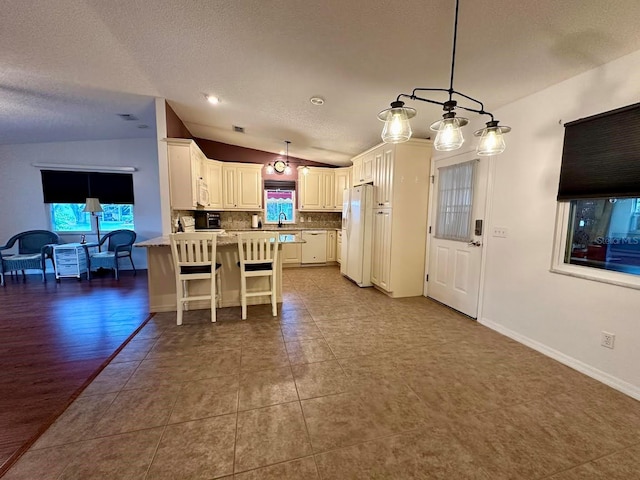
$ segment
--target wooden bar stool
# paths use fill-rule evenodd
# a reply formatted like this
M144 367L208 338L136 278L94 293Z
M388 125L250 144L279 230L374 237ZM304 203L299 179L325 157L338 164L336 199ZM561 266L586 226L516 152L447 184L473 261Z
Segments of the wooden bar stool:
M241 294L242 320L247 318L247 297L271 295L272 315L277 317L276 283L276 279L279 236L278 232L249 232L245 233L238 233L239 264L241 276ZM247 292L247 278L255 278L257 277L268 277L270 288L265 290Z
M216 264L216 252L217 234L207 233L190 233L171 233L170 238L176 281L177 315L177 325L182 325L183 310L188 308L187 302L201 300L211 300L211 321L216 323L216 305L217 295L220 290L220 280L219 271L221 264ZM210 280L210 294L206 295L189 296L187 282L191 280L206 280Z

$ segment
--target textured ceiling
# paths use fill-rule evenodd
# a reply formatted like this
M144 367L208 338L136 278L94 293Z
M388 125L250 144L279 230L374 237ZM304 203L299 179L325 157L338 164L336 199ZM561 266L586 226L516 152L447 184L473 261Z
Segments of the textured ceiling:
M348 164L349 157L379 142L381 125L375 116L401 93L409 93L415 87L449 87L454 0L374 0L364 1L236 0L219 1L207 0L3 0L0 7L0 143L14 143L153 136L154 128L140 129L139 124L155 125L152 96L164 97L195 136L273 152L280 151L289 139L291 156L333 164ZM589 69L640 49L640 3L636 0L539 0L530 3L507 0L461 0L454 88L483 101L489 111ZM412 123L418 136L428 136L427 125L440 116L440 108L423 102L409 102L419 113ZM204 100L204 93L219 96L223 102L214 108ZM308 99L317 95L327 100L324 106L313 106ZM139 121L122 121L117 113L133 113ZM233 133L232 125L244 127L246 134Z

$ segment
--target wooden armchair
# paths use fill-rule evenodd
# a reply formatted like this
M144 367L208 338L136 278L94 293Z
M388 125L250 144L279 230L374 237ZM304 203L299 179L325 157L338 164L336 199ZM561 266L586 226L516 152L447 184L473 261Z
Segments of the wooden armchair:
M23 275L23 281L26 281L25 270L30 269L41 270L42 274L43 282L46 282L46 259L49 258L53 262L53 245L61 243L60 238L56 233L45 230L31 230L14 235L4 246L0 246L0 285L5 286L5 281L4 276L8 273L21 271ZM18 248L17 253L9 254L2 252L12 249L17 242Z

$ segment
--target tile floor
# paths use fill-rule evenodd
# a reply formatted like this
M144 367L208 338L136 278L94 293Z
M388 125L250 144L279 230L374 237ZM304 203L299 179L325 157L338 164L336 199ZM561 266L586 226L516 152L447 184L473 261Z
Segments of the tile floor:
M157 314L7 474L4 479L280 479L640 479L640 403L425 298L390 299L372 289L360 289L341 277L336 267L284 270L285 301L277 318L271 317L268 306L249 307L249 320L241 321L239 308L219 310L217 325L208 322L208 311L187 312L183 327L175 326L175 314Z

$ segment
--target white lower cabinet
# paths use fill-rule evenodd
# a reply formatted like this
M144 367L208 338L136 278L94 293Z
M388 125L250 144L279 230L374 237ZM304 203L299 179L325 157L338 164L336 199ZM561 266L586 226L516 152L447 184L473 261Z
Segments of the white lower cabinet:
M337 262L336 236L336 231L330 229L327 233L327 259L326 257L327 262Z
M282 257L282 261L283 265L292 266L299 266L301 262L301 244L297 244L283 243L281 249L280 253ZM299 237L300 233L298 233L291 231L288 231L280 233L284 234L296 235Z
M374 210L373 221L373 246L372 259L371 280L373 284L378 286L383 289L389 291L390 287L391 249L392 215L391 209Z
M337 233L336 238L337 236L336 243L336 260L338 264L341 264L342 238L342 232L340 229Z

